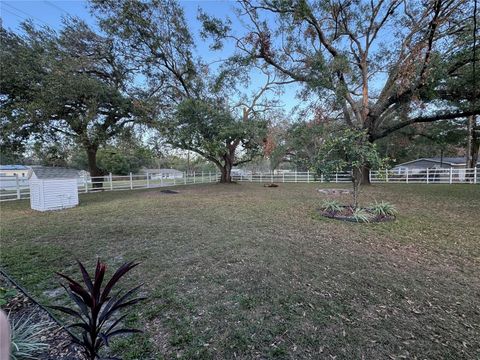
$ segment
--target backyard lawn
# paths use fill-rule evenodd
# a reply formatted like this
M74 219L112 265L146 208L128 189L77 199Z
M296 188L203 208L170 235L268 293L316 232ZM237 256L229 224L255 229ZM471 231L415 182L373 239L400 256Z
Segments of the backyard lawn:
M277 188L265 188L260 184L243 183L234 185L197 185L178 187L179 194L161 194L160 189L81 194L79 207L64 211L41 213L30 210L28 201L1 203L1 266L43 304L64 302L55 271L77 275L76 257L92 268L98 256L113 268L125 261L136 260L142 263L124 279L124 286L145 282L142 290L149 300L135 309L128 322L145 330L145 334L116 340L110 351L126 359L191 358L221 359L284 358L390 359L405 358L479 359L480 349L480 185L439 185L383 184L365 188L361 198L363 205L382 199L395 204L399 212L397 222L376 224L356 224L322 218L316 211L325 196L316 191L322 184L282 184Z

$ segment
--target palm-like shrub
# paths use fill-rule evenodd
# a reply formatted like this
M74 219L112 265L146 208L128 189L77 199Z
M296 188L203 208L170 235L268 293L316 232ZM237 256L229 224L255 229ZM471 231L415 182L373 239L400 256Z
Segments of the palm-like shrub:
M99 352L103 346L108 346L111 338L118 335L142 332L137 329L121 328L121 323L127 315L117 316L119 311L137 303L146 298L138 297L132 299L133 295L137 292L141 285L123 293L119 290L116 294L111 295L112 290L119 281L125 274L138 265L138 263L130 262L121 265L102 289L106 270L106 264L97 261L94 278L89 275L82 263L78 261L83 280L83 285L66 275L57 273L67 281L68 288L62 284L71 299L75 305L72 307L52 306L52 308L63 312L75 318L77 322L70 324L70 328L79 329L80 335L74 335L74 341L81 346L87 359L92 360L99 358Z
M368 212L364 209L360 208L356 208L353 213L352 216L355 221L359 222L363 222L368 223L370 220L370 216Z
M30 316L24 316L16 320L10 319L11 327L11 360L38 359L37 355L48 348L48 344L41 341L41 337L47 332L49 331L50 325L48 321L34 321L33 316L29 315Z
M342 209L342 205L338 202L335 200L325 200L322 204L322 210L329 213L336 213L341 211Z
M397 212L395 207L394 205L383 201L379 203L377 202L371 206L371 211L377 216L395 216Z

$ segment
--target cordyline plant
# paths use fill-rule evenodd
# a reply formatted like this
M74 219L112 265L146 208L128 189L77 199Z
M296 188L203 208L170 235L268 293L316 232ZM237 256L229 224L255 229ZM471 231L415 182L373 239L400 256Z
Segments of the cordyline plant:
M113 336L142 332L137 329L121 328L121 322L127 315L117 316L120 310L135 304L146 298L141 297L131 298L141 286L140 285L124 293L120 291L111 296L112 290L119 281L125 274L138 265L138 263L130 262L121 265L102 289L107 265L98 260L93 280L80 261L78 262L83 279L83 285L68 276L60 273L56 273L66 280L68 287L62 284L69 296L75 304L73 307L53 306L51 308L61 311L75 318L77 321L67 327L80 329L80 336L73 334L73 341L81 346L87 359L92 360L100 358L99 351L104 346L109 346L109 341Z
M325 140L318 153L315 166L318 174L322 174L327 178L334 173L344 171L349 171L351 176L353 188L353 207L355 210L358 206L358 199L360 184L363 177L366 165L371 168L380 170L386 168L388 159L380 157L375 144L368 141L367 132L363 130L345 129L347 130L332 134Z

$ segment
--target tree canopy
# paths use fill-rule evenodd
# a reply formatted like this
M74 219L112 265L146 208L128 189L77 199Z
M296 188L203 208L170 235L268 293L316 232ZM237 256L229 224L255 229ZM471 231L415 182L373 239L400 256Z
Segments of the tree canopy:
M91 176L102 175L102 170L97 166L96 155L98 148L112 138L120 134L127 126L146 120L146 106L143 100L136 97L132 90L132 70L127 59L123 57L113 40L96 34L82 21L73 19L67 22L59 33L49 29L38 29L28 22L23 24L24 36L1 28L2 47L0 51L2 74L0 86L1 90L1 107L2 125L11 140L25 141L29 138L70 139L86 151Z

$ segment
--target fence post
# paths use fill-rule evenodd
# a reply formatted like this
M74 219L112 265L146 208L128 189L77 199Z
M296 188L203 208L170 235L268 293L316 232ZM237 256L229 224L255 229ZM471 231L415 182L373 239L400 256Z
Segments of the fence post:
M160 186L163 187L163 176L160 172L159 174L160 178Z
M273 183L273 171L271 171L271 183Z
M16 185L17 199L21 199L21 194L20 187L19 178L18 174L15 174Z
M112 173L109 173L110 191L111 190L113 190L113 184Z
M196 173L194 170L193 175L193 182L195 185L196 181Z
M148 188L150 187L149 178L149 174L150 173L146 172L146 187Z
M130 173L130 188L132 191L133 187L133 177L131 171Z
M426 176L427 178L426 183L429 184L429 168L427 168L426 171Z
M453 168L450 168L449 180L449 184L452 184L453 178Z
M212 182L211 177L211 173L209 170L209 183L211 183Z
M386 181L388 184L389 180L388 173L388 169L385 170L386 174ZM371 170L370 171L371 173Z
M262 172L260 172L260 183L262 183Z
M369 169L369 181L371 184L372 180L372 171L373 170ZM388 178L388 175L387 176Z
M297 183L297 168L295 171L295 183Z
M308 169L307 172L307 183L310 183L310 174Z
M338 172L336 172L335 177L335 182L338 183Z
M84 175L84 181L85 193L88 193L88 180L87 175Z
M409 181L409 170L407 167L406 172L406 182L408 185Z
M320 182L323 183L324 182L324 178L323 173L321 175Z
M282 182L285 183L285 172L283 172L282 175Z
M199 182L204 183L205 182L204 179L204 173L202 170L201 175L201 181Z
M478 183L477 182L477 167L474 167L474 184Z

